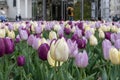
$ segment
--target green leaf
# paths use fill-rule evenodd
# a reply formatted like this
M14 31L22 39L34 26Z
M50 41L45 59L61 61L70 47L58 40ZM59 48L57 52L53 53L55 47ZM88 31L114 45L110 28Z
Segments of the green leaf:
M102 71L102 80L108 80L107 73L105 69L105 67Z
M84 79L82 80L95 80L94 77L96 74L97 73L94 73Z

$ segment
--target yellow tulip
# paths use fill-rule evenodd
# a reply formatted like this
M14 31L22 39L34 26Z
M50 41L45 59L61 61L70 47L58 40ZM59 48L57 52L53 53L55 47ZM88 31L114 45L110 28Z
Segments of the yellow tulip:
M46 43L47 43L47 40L44 38L41 39L41 44Z
M93 35L91 35L89 41L90 41L90 45L94 46L98 44L97 38Z
M95 33L95 29L94 28L90 28L90 30L92 33L93 35Z
M106 27L107 31L110 31L110 26L108 26Z
M0 29L0 38L4 38L6 35L5 29Z
M31 29L34 34L35 30L35 26L36 28L38 26L37 22L30 22L32 23L31 28Z
M20 25L19 23L14 23L13 26L15 31L17 31Z
M74 25L71 30L72 33L74 33L76 29Z
M52 41L50 48L50 53L53 59L55 60L55 53L54 55L55 49L55 41L56 40Z
M68 23L65 27L70 29L71 27Z
M56 32L52 31L49 33L49 38L50 40L54 39L58 39L57 38Z
M117 32L118 30L117 26L111 26L111 31L113 32Z
M8 31L8 37L14 39L15 38L15 34L14 31Z
M85 31L90 30L90 26L86 25L88 26L85 26Z
M115 48L111 48L109 52L110 61L114 64L119 64L119 59L118 50Z
M61 28L62 27L58 24L54 25L53 27L55 31L59 31Z
M54 60L59 61L67 61L69 54L69 49L67 44L64 38L59 39L56 43L54 41L51 45L50 50L51 56Z
M103 31L101 31L103 30L99 31L99 38L103 38L101 39L105 38L105 35Z
M120 28L118 28L117 31L117 33L120 33Z
M54 66L61 66L63 63L64 62L60 62L60 65L58 65L58 62L56 62L56 65L55 64L55 60L51 57L50 50L47 55L47 59L49 64L54 67Z
M104 25L103 25L100 27L101 29L102 30L105 32L107 31L107 27Z
M21 25L24 29L26 26L26 25L23 21Z
M8 26L5 26L4 28L6 33L9 31Z

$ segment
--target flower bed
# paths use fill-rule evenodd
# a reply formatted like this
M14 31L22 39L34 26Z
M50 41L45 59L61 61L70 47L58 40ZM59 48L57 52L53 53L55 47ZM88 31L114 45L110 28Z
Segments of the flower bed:
M98 22L86 21L37 21L39 22L33 21L22 21L20 22L12 22L0 23L0 70L1 68L0 75L0 80L7 80L11 79L16 80L98 80L119 80L120 78L119 74L120 72L120 50L119 52L120 46L120 23L110 22L104 22L96 21Z

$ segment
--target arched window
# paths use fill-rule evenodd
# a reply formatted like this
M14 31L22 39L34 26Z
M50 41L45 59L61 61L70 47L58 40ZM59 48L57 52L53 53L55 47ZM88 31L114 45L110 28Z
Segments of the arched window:
M13 0L13 7L16 7L16 0Z

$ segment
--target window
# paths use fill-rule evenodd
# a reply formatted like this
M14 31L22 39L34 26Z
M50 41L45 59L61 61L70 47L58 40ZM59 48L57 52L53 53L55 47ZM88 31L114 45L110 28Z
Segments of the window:
M16 0L13 0L13 7L16 7Z

